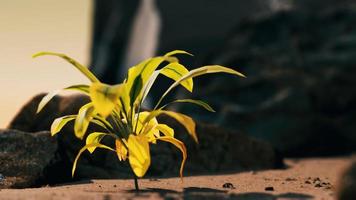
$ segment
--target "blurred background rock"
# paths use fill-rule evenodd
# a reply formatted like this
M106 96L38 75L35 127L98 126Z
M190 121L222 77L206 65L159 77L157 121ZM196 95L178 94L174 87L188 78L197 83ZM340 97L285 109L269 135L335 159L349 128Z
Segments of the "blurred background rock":
M354 26L356 19L355 1L329 0L252 0L248 1L238 0L183 0L179 1L167 0L94 0L91 5L88 1L67 1L52 5L45 1L28 4L18 1L0 1L0 12L8 8L11 12L1 12L1 51L2 55L0 89L4 91L0 116L4 125L16 114L10 112L9 107L13 110L17 109L30 97L41 91L48 91L87 81L75 69L51 58L44 58L39 62L30 61L30 55L36 51L49 50L67 53L80 61L89 60L89 66L100 79L108 83L116 83L123 80L127 68L143 59L177 49L182 49L193 53L195 57L182 56L182 60L190 68L211 64L217 64L231 67L244 73L249 78L239 79L227 75L209 76L196 79L194 96L181 89L172 97L205 99L218 112L210 113L197 108L182 106L173 108L193 116L198 122L202 136L202 145L199 149L206 154L192 154L196 161L186 168L196 171L205 172L254 168L260 169L282 167L280 155L292 157L345 155L356 151L356 111L355 107L356 97L356 30ZM45 116L34 116L34 103L38 102L38 97L28 103L7 127L28 132L38 132L49 128L50 122L62 112L56 108L61 104L66 113L75 113L81 101L71 97L63 106L58 99L52 103L56 109L48 111ZM58 166L68 168L80 145L78 141L72 141L68 135L58 137L57 154L63 155ZM151 98L149 105L161 94L169 80L162 78ZM161 163L152 171L152 175L162 175L162 169L174 168L174 158L165 164ZM222 152L213 156L222 159L219 166L215 166L208 157L213 152ZM82 177L92 177L90 166L82 171ZM214 141L224 145L217 145L215 150L209 147ZM153 148L153 159L162 160ZM172 153L171 148L163 156L166 160ZM94 156L93 160L86 158L88 163L96 163ZM71 175L63 170L63 178ZM108 169L99 167L103 174ZM211 139L220 134L220 140ZM24 56L29 59L22 62ZM98 177L107 177L101 173ZM255 155L262 155L260 160ZM112 163L104 161L103 165ZM228 155L221 156L226 151Z
M206 99L218 112L213 114L190 107L178 107L174 108L193 115L195 119L226 127L233 130L240 130L248 134L269 142L285 156L317 156L338 155L354 151L356 147L355 118L355 65L356 33L353 27L356 18L354 1L287 0L249 1L226 0L222 1L159 1L130 1L130 6L125 1L110 3L97 0L94 7L95 11L94 39L92 55L92 67L99 76L110 82L121 80L123 66L130 66L148 56L158 55L174 49L182 49L192 52L195 58L182 58L191 68L209 64L221 64L244 72L249 78L237 79L227 76L209 76L197 79L193 98ZM159 90L151 97L154 101L161 93L168 82L162 78ZM188 99L191 95L182 90L177 95ZM122 30L131 29L132 33L120 34ZM132 10L139 14L132 16Z

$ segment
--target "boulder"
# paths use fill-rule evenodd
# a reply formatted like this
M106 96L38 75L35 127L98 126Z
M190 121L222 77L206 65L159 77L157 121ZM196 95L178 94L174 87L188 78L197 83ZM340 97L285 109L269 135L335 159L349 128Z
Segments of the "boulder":
M47 167L55 162L55 154L57 150L57 142L56 138L50 137L50 133L47 131L31 133L7 129L9 130L0 130L0 188L21 188L35 186L40 183L45 179Z
M282 162L280 158L276 156L274 149L269 144L250 137L237 131L228 131L220 127L197 123L197 129L200 139L199 145L195 144L182 127L170 119L164 117L159 119L170 124L176 129L176 136L186 144L188 152L188 159L185 169L185 174L215 173L219 172L274 168L281 165ZM88 97L80 95L66 96L58 96L46 106L43 111L36 116L35 112L38 104L44 93L35 97L24 106L10 124L8 128L19 129L24 131L35 132L41 130L49 130L52 122L57 117L70 114L76 114L81 106L89 101ZM105 150L98 149L91 155L87 152L83 154L78 164L75 178L132 178L132 172L126 163L119 162L115 154ZM57 153L59 160L55 166L48 167L48 172L47 181L51 183L55 183L59 181L71 181L71 169L73 161L80 148L84 145L83 141L76 138L73 133L73 123L68 123L57 136L58 146ZM181 157L179 150L172 146L160 141L157 145L151 145L151 151L152 163L147 176L178 176ZM88 132L99 129L93 126L89 128ZM111 141L104 141L109 145L113 145Z
M337 199L340 200L352 200L356 199L356 161L354 158L353 161L343 173L338 181L337 194Z
M224 127L233 130L240 130L252 136L269 142L285 156L321 156L341 154L356 150L356 124L354 123L356 114L355 104L356 100L356 53L356 30L353 25L356 21L356 12L351 8L339 8L316 13L297 10L276 13L268 17L246 21L236 26L229 37L222 46L208 55L201 65L216 64L232 67L247 75L246 79L236 78L226 75L207 76L200 79L195 85L193 98L206 100L218 113L210 114L204 111L186 106L177 108L193 116L198 120ZM178 97L193 97L182 91Z

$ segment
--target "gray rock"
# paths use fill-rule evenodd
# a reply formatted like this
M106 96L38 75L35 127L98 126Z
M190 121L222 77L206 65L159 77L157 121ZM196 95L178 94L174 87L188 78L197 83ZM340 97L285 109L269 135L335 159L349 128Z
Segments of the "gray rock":
M233 171L238 171L255 169L274 168L283 162L276 155L271 145L249 137L239 132L226 131L220 127L206 125L198 123L197 130L200 137L200 144L196 145L181 126L170 119L165 117L160 119L167 122L177 129L176 133L177 137L185 142L188 150L188 159L185 170L185 174L192 174ZM35 116L35 111L38 103L43 95L40 95L35 97L26 104L10 124L10 128L22 129L26 131L35 132L39 130L48 130L54 118L60 116L67 114L76 114L80 106L89 100L87 97L78 95L57 97L44 108L44 113ZM126 163L119 162L116 155L111 152L98 149L91 155L85 152L79 161L75 178L131 178L132 174L131 170ZM47 182L71 181L71 169L73 161L80 148L84 145L82 141L74 137L73 132L73 124L68 124L57 136L59 146L57 153L57 164L47 168ZM177 176L179 172L179 168L181 157L179 150L163 142L156 145L151 145L152 164L147 175L148 176ZM93 131L98 129L98 127L91 127L88 132ZM109 141L104 141L109 145L114 145Z
M21 188L34 186L44 179L46 168L54 159L57 148L57 142L55 138L50 137L50 133L47 131L32 133L23 132L15 130L0 130L0 181L0 188Z
M340 200L352 200L356 199L356 161L354 158L354 160L351 164L342 174L338 182L337 193L337 199Z
M238 25L224 44L209 55L200 65L216 63L234 68L241 71L247 75L247 79L234 78L226 75L208 76L201 79L195 84L193 98L206 100L217 111L218 115L185 106L178 109L191 114L197 119L235 130L242 130L250 135L269 142L286 156L316 156L342 154L355 150L356 134L355 113L356 91L356 53L356 30L353 25L356 20L356 13L352 8L346 9L337 7L339 9L316 13L301 12L298 10L278 13L266 18L247 21ZM187 97L192 95L181 92L180 97Z

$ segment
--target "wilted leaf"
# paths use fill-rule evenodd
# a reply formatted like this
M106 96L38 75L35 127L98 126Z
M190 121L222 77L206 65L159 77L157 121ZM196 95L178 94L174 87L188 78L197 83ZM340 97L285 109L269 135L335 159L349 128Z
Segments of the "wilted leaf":
M184 166L187 156L187 151L185 146L184 143L172 137L167 136L163 136L163 137L156 138L156 140L160 140L168 142L174 145L181 150L183 159L182 160L180 170L180 176L182 179L183 175L183 172Z
M115 151L115 150L105 145L101 144L90 144L86 145L82 148L81 148L76 157L73 164L72 169L72 177L74 177L74 174L76 169L77 163L82 153L89 148L95 147L98 148L109 149L107 150Z
M120 161L125 161L127 158L128 151L124 144L118 139L116 139L115 142L116 148L116 152L118 157Z
M171 111L167 111L163 110L161 112L175 119L181 124L185 127L188 132L192 137L194 140L194 141L198 143L198 138L195 130L196 126L196 125L193 119L190 117L186 115L179 113Z

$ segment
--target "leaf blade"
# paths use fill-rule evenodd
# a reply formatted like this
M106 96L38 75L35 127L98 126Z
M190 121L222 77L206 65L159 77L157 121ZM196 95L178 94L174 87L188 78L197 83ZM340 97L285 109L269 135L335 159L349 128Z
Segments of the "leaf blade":
M63 127L70 121L75 120L76 116L77 115L69 115L65 116L57 118L52 122L50 132L51 132L51 136L53 136L57 134L59 132L60 132Z
M72 58L66 55L61 53L49 52L39 52L35 54L31 57L36 58L42 56L48 55L55 56L59 57L65 60L71 64L75 67L85 76L92 82L100 82L96 77L89 69L78 62Z

